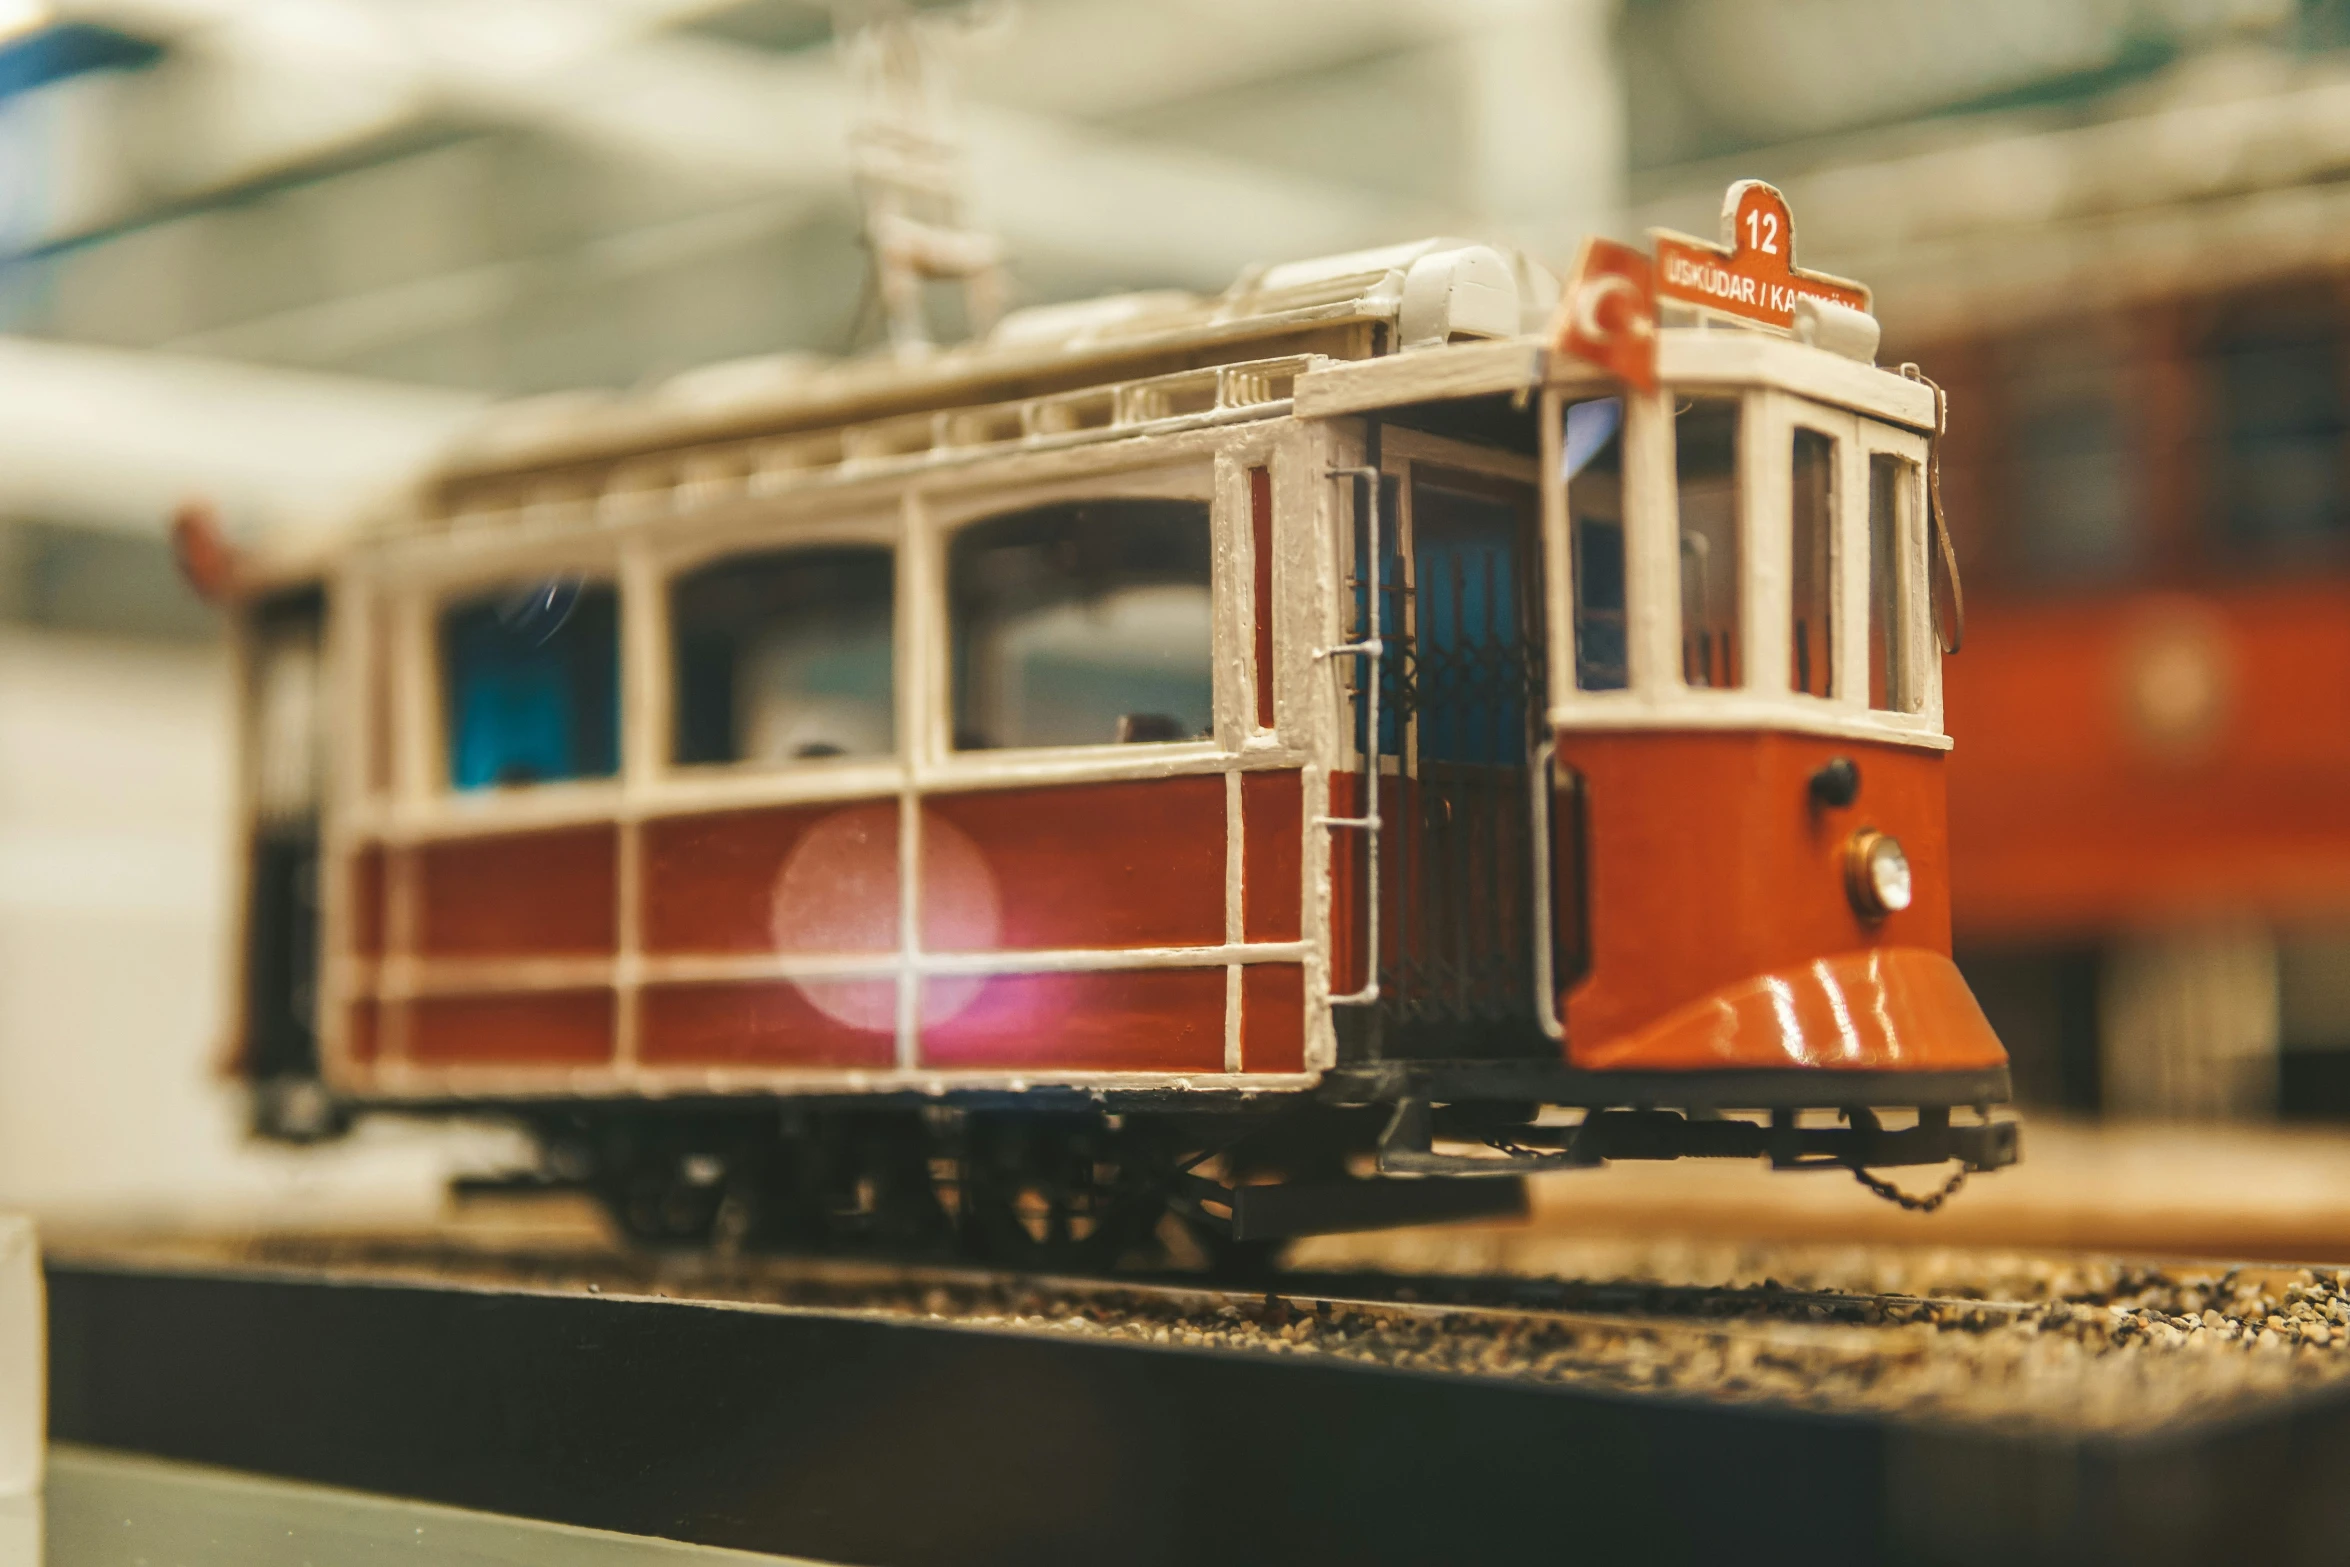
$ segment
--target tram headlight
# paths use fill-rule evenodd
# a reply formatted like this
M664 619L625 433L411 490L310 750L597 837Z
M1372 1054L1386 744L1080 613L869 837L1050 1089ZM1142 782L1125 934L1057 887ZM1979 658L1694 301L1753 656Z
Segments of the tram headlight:
M1847 892L1856 910L1866 919L1878 919L1910 908L1913 898L1913 875L1905 853L1896 837L1873 828L1862 828L1848 840L1846 855Z

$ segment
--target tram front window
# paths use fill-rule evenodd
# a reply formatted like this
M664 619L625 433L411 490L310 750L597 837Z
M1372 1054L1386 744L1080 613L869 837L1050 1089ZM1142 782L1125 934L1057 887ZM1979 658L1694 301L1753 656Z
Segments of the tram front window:
M1908 613L1909 499L1915 488L1916 466L1892 454L1871 453L1869 460L1869 707L1882 711L1915 712L1919 702L1905 645Z
M1624 547L1622 464L1623 400L1616 397L1570 403L1563 412L1562 475L1573 555L1572 566L1576 685L1583 690L1623 689L1629 684Z
M439 627L444 679L446 748L452 788L462 790L614 776L618 767L619 691L616 593L610 586L558 578L461 601L444 610Z
M1835 695L1833 638L1834 531L1837 506L1835 475L1838 448L1832 437L1801 427L1793 433L1791 517L1791 691L1824 697Z
M1207 501L1169 498L1107 498L1050 504L973 523L953 538L948 563L953 665L954 747L963 750L1181 741L1209 737L1213 721L1211 510Z
M1683 681L1692 687L1733 687L1743 683L1740 599L1741 557L1737 471L1739 403L1730 397L1677 400L1674 424L1681 598L1681 652Z

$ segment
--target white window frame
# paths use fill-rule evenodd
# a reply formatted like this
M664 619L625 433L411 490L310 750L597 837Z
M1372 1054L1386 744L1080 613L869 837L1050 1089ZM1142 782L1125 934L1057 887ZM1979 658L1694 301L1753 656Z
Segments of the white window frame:
M625 788L636 721L630 671L638 662L625 553L611 540L584 538L558 548L514 546L437 558L408 585L385 596L383 603L394 619L392 696L396 813L414 827L458 826L465 830L500 830L616 814ZM459 790L452 786L441 634L444 613L466 598L561 573L613 588L617 603L618 766L611 776L541 782L522 787Z
M930 496L909 492L913 538L909 546L926 567L922 618L931 643L922 654L929 698L920 717L917 755L925 782L948 788L973 782L1143 777L1222 770L1254 730L1252 690L1237 665L1254 651L1228 607L1244 589L1253 597L1253 579L1236 581L1236 570L1249 561L1250 518L1232 504L1234 486L1219 481L1217 454L1211 446L1177 455L1125 454L1128 461L1075 473ZM1211 568L1211 738L1185 741L1013 747L965 751L953 747L953 631L948 552L957 533L990 519L1046 505L1075 501L1155 498L1195 500L1209 507Z
M1381 628L1393 644L1408 639L1415 647L1418 633L1418 569L1414 488L1420 471L1454 472L1503 484L1524 485L1532 496L1541 484L1539 461L1505 449L1482 446L1386 424L1380 430L1380 462L1383 490L1394 497L1393 538L1385 541L1406 564L1406 579L1399 595L1402 623ZM1417 775L1419 768L1420 719L1415 712L1402 725L1400 757L1382 757L1382 770L1392 777L1400 770ZM1350 703L1345 735L1350 767L1358 771L1363 765L1362 751L1357 747ZM1349 533L1349 575L1359 574L1351 559L1353 536Z
M1748 557L1743 608L1748 649L1748 689L1765 696L1823 708L1867 711L1865 700L1853 701L1855 667L1865 675L1865 660L1854 660L1854 605L1865 607L1865 577L1853 569L1866 558L1865 505L1856 507L1854 477L1859 432L1853 414L1766 390L1747 396L1741 431L1741 508L1746 524L1745 546L1754 552ZM1831 695L1823 696L1796 691L1793 682L1793 442L1799 431L1815 432L1833 443L1835 470L1832 483L1829 568ZM1863 597L1854 597L1857 576ZM1859 466L1865 490L1865 459Z
M703 806L740 796L744 804L889 794L900 786L918 704L909 682L909 594L918 588L908 566L902 505L864 505L799 517L767 508L679 539L649 540L629 554L623 609L646 654L628 663L632 684L625 695L639 717L624 748L628 774L660 807ZM829 550L845 547L886 548L892 559L892 751L889 755L680 765L674 760L675 640L671 595L679 578L731 558Z
M1572 562L1561 485L1544 482L1546 578L1550 609L1551 723L1562 729L1774 729L1947 750L1942 724L1941 679L1927 587L1922 479L1928 449L1925 435L1834 404L1769 386L1715 378L1662 386L1653 395L1625 391L1624 486L1628 688L1587 692L1574 686ZM1679 516L1672 410L1679 397L1733 395L1741 399L1739 442L1740 654L1747 683L1738 687L1692 688L1682 678ZM1791 690L1791 504L1793 431L1813 428L1837 442L1837 496L1831 568L1835 695L1823 698ZM1913 466L1902 526L1906 651L1919 684L1919 710L1907 713L1868 707L1867 639L1868 461L1874 453L1894 454ZM1546 392L1542 432L1544 474L1557 474L1563 405L1604 391L1562 384Z
M1873 717L1918 724L1939 733L1943 717L1941 650L1934 623L1931 587L1931 541L1925 483L1930 456L1929 443L1922 434L1863 416L1857 416L1857 477L1863 489L1858 499L1859 579L1856 596L1861 664L1856 694L1865 707L1867 700L1868 573L1865 568L1869 529L1869 463L1874 456L1891 456L1904 466L1904 476L1896 492L1896 534L1898 542L1900 669L1915 701L1915 710L1870 709Z

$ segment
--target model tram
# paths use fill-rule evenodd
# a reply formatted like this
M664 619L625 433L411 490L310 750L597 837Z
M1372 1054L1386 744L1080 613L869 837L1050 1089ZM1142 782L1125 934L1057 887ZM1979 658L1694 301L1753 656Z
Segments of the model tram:
M1442 240L1256 271L1220 298L1139 296L1015 313L982 341L913 359L720 366L641 397L513 406L328 562L225 561L247 695L242 1007L233 1055L267 1133L313 1137L366 1113L509 1115L641 1238L966 1238L995 1254L1120 1249L1177 1210L1217 1244L1506 1207L1531 1169L1712 1153L1846 1168L2013 1159L2005 1055L1950 961L1930 465L1941 410L1931 384L1875 365L1865 291L1793 270L1776 192L1734 188L1721 248L1670 238L1679 266L1586 264L1567 288L1501 249Z

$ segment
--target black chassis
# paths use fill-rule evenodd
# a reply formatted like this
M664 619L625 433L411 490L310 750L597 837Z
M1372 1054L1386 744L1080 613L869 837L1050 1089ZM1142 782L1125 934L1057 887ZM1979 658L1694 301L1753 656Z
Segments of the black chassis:
M1529 1061L1417 1060L1341 1066L1308 1089L1216 1090L1045 1089L804 1096L720 1096L344 1102L347 1113L508 1116L543 1132L561 1123L663 1122L937 1111L994 1118L1135 1116L1194 1124L1209 1147L1278 1144L1277 1124L1292 1117L1299 1132L1347 1122L1376 1155L1377 1176L1227 1187L1182 1167L1169 1175L1177 1202L1239 1238L1256 1239L1521 1212L1524 1175L1617 1161L1713 1157L1768 1160L1775 1170L1866 1169L1957 1162L1968 1172L2001 1169L2019 1158L2018 1125L1991 1115L2009 1096L2008 1072L1884 1072L1797 1070L1666 1074L1594 1073ZM1544 1105L1585 1109L1579 1122L1542 1123ZM1880 1109L1914 1110L1913 1125L1886 1127ZM1483 1148L1482 1152L1440 1151L1438 1141Z

